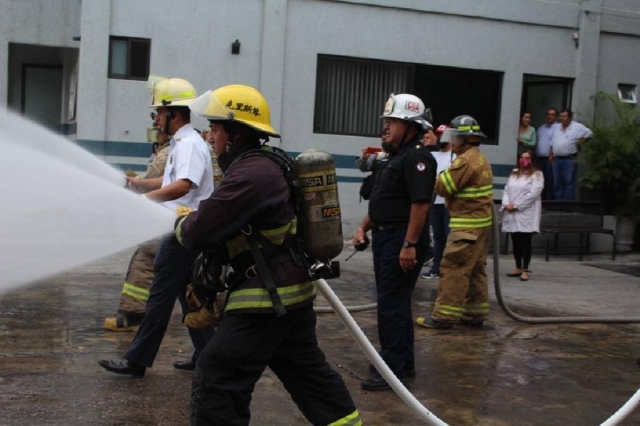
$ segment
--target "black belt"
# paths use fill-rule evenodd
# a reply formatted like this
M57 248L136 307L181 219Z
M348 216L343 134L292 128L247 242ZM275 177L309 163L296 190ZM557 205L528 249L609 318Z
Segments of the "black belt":
M578 154L571 154L573 155L564 156L560 156L554 155L554 158L561 159L576 159L577 155Z
M373 225L371 229L374 231L383 231L387 232L392 231L404 230L408 227L408 223L399 223L395 224Z

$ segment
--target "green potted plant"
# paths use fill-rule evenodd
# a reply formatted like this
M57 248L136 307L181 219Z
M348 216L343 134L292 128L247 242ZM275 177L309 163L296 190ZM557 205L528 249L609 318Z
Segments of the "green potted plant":
M593 123L589 126L593 132L593 138L583 145L581 161L586 167L586 174L579 179L585 187L596 190L603 194L610 204L611 210L616 217L616 249L621 252L630 251L640 210L640 110L633 105L620 100L617 95L600 92L595 95L596 113Z

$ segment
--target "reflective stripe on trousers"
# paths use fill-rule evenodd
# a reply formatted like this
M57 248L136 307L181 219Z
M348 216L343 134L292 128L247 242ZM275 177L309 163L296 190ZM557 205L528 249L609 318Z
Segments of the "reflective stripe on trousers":
M268 292L265 288L249 288L233 291L230 295L225 310L227 312L238 309L273 309L273 304ZM311 282L284 287L277 287L277 291L284 306L288 306L293 305L314 297L316 293L315 283Z
M329 426L362 426L362 422L358 410L355 410L354 412L328 425Z
M451 230L441 265L441 274L439 283L438 294L432 316L437 321L455 323L462 317L466 319L484 320L489 312L488 291L487 278L485 268L491 234L491 228L471 229L467 228L463 231ZM468 238L460 238L461 234L468 234ZM477 237L474 241L473 236Z
M148 300L150 292L149 290L129 283L124 283L122 291L122 295L127 295L135 299L145 302Z
M492 217L490 214L489 216L477 218L471 218L451 217L450 222L450 228L467 229L474 229L490 227L492 224Z

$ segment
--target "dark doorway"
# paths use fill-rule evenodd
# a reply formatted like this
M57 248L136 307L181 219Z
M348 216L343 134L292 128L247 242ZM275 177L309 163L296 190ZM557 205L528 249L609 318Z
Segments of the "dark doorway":
M427 106L433 108L434 125L448 124L454 117L465 114L473 116L480 124L483 131L488 137L487 144L497 144L499 137L499 128L503 73L494 71L484 71L460 68L426 65L416 65L415 94L423 100Z
M533 75L524 75L521 105L521 111L529 111L532 116L532 124L536 129L545 123L545 119L546 113L549 108L556 108L560 110L571 107L571 95L573 79Z
M58 130L62 119L62 92L63 70L61 66L52 66L24 64L22 70L22 112L24 116L54 130Z

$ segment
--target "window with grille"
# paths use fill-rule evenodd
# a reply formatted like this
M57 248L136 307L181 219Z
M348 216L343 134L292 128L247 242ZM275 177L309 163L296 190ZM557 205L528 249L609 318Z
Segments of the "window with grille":
M120 37L110 36L109 63L109 78L135 80L147 80L149 74L150 52L150 46L151 42L149 39Z
M406 93L411 91L415 66L407 64L323 55L318 55L314 124L314 132L319 133L366 136L378 137L381 133L382 123L379 118L382 113L386 101L391 93Z
M403 63L324 55L318 55L314 125L314 133L320 133L379 137L383 123L379 119L390 93L409 93L418 96L432 112L435 126L448 123L457 115L468 114L477 119L488 139L485 143L497 145L499 128L503 73L499 71L487 71L425 64Z

